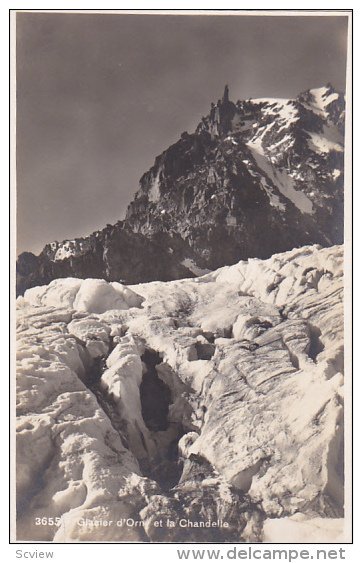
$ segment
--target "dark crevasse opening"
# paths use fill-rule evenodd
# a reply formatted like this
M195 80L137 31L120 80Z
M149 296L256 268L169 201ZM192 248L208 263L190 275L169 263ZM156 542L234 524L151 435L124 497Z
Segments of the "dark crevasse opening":
M215 345L211 343L207 342L208 343L203 343L197 342L195 345L197 356L198 359L205 360L209 360L214 356L215 350Z
M324 346L320 338L321 332L319 328L315 326L308 322L309 332L310 344L309 348L308 355L315 363L318 355L324 350Z
M183 470L183 461L179 456L178 443L185 431L180 430L175 439L170 442L167 448L160 457L156 460L147 468L143 468L146 476L156 481L163 491L168 491L179 483Z
M140 389L141 412L145 425L152 434L152 438L157 445L157 452L146 458L138 459L143 475L152 479L157 482L163 491L167 491L178 484L183 470L183 462L180 458L178 444L180 439L188 430L184 428L182 421L170 416L170 407L177 397L168 384L163 381L159 375L157 368L162 363L167 372L167 367L159 353L151 349L146 349L141 358L144 365L144 371ZM119 435L124 446L130 448L127 431L127 425L123 419L120 411L112 396L108 394L100 384L103 372L106 368L106 358L101 357L95 359L88 368L83 382L95 396L99 405L102 409ZM141 431L141 437L147 452L147 446Z
M167 491L177 485L181 476L183 468L183 462L180 458L178 444L180 439L187 431L180 420L170 417L170 407L175 399L172 390L160 377L156 367L161 364L165 365L160 354L152 349L146 349L141 358L145 366L143 377L140 387L140 395L142 414L145 424L152 433L153 438L159 445L158 454L147 462L140 465L144 475L156 481L163 491Z
M88 369L86 378L84 382L88 388L90 388L93 392L93 387L98 384L106 368L106 358L102 356L100 357L94 358L92 365Z
M169 407L172 401L171 392L170 388L159 378L156 367L163 360L157 352L147 349L141 357L147 369L143 376L140 388L140 395L143 419L148 429L155 432L167 430L169 426L168 416L169 412Z

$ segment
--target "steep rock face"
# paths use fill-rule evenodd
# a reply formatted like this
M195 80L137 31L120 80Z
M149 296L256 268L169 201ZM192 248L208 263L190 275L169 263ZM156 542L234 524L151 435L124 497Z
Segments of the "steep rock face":
M26 289L34 286L46 284L57 278L65 278L71 276L82 278L101 278L110 281L118 281L122 280L128 283L136 283L141 280L146 281L157 280L166 281L194 275L182 262L187 244L178 236L167 236L166 242L163 233L155 234L149 237L130 231L122 221L113 226L109 225L101 231L96 232L86 238L65 241L61 243L55 242L47 244L39 256L29 253L22 253L19 257L17 263L17 293L22 295ZM185 253L193 256L191 249Z
M48 286L31 288L18 298L17 466L18 540L73 541L277 541L285 529L300 541L325 541L341 541L344 499L343 452L343 248L310 246L279 254L265 261L254 259L228 266L199 278L125 286L100 280L58 279ZM36 519L47 516L47 523L39 526Z
M154 166L141 177L139 189L129 206L126 219L82 239L51 243L45 247L39 257L26 253L20 255L18 263L18 291L21 295L30 286L45 284L58 277L101 277L110 281L123 280L127 283L176 279L194 275L250 257L266 258L273 254L306 244L332 245L343 242L343 174L344 96L329 86L304 92L294 100L274 99L259 99L230 102L227 87L223 97L201 121L193 134L183 133L180 140L156 158Z

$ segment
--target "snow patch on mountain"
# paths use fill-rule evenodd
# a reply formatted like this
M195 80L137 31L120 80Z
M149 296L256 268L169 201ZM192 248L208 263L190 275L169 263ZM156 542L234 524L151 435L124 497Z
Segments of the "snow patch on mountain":
M202 276L211 272L210 271L209 269L203 269L198 267L192 259L188 258L186 258L186 259L182 261L182 265L183 265L189 269L195 276Z
M160 198L160 172L159 170L156 176L153 181L152 186L149 192L149 200L153 202L157 202Z
M342 152L344 147L340 144L329 139L326 135L322 135L318 133L308 132L310 138L309 147L313 150L320 153L327 153L332 150Z
M257 165L270 181L277 187L281 194L294 204L302 213L312 214L314 210L313 207L313 202L301 191L295 189L293 178L284 170L280 170L272 165L266 156L263 149L261 138L254 138L247 143L248 146L252 152ZM270 198L271 205L278 206L281 210L282 208L278 201L275 199Z
M326 85L325 87L316 88L309 91L313 99L308 103L309 107L311 107L313 111L321 115L325 116L327 106L334 101L338 99L338 93L334 92L329 93L329 89Z

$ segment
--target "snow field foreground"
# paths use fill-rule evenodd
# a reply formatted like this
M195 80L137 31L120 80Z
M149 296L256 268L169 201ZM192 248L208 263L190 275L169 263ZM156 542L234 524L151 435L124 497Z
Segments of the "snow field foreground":
M39 541L169 541L194 542L279 541L284 532L286 541L341 541L343 534L344 481L343 470L343 248L308 246L271 257L267 260L250 259L197 278L166 282L155 282L129 287L100 280L56 279L47 286L32 288L18 299L17 432L17 539Z

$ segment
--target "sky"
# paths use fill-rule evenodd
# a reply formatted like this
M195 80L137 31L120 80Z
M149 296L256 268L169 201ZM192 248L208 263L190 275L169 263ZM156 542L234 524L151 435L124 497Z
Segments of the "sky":
M156 156L177 140L183 131L192 132L201 118L222 95L225 83L229 85L231 100L265 97L293 98L302 91L330 83L339 90L345 90L347 30L347 17L333 16L159 15L48 13L17 13L16 50L17 88L17 250L39 253L47 242L83 236L123 218L128 204L137 190L140 177L152 166Z

